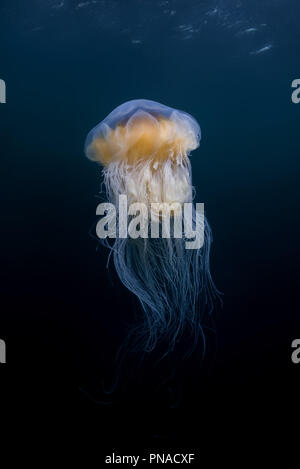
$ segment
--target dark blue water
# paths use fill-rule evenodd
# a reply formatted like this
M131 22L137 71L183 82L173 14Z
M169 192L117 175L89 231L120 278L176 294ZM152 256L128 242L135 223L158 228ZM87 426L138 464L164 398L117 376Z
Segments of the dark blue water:
M199 121L203 136L201 147L192 154L193 181L197 191L197 201L204 203L214 236L211 267L216 285L223 294L224 307L215 311L214 322L218 346L215 351L215 334L212 339L213 364L203 371L196 358L179 370L173 387L183 390L178 404L184 409L202 409L202 401L213 394L215 402L226 400L248 402L255 396L260 406L266 405L264 399L285 383L287 396L292 391L297 373L290 360L290 344L300 333L298 294L299 216L299 131L300 107L291 102L291 81L300 77L300 31L298 23L300 5L296 0L214 1L153 0L45 1L2 1L0 8L0 76L7 84L7 104L1 106L2 211L1 334L10 345L10 366L14 368L15 390L23 388L24 377L19 355L25 352L29 391L32 402L43 402L53 396L56 403L96 411L79 389L83 389L117 409L168 408L170 400L166 389L156 392L156 385L166 370L155 372L151 360L114 396L103 397L99 382L111 377L116 350L126 334L126 323L131 321L138 308L134 299L118 282L111 267L109 275L105 267L107 254L88 234L94 222L100 184L100 170L84 158L83 145L87 132L118 105L130 99L147 98L186 111Z

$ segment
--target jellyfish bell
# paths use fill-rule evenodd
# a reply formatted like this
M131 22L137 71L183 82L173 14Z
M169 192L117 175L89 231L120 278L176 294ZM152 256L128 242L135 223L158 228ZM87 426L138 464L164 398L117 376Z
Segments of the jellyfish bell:
M116 201L117 195L121 193L127 193L130 202L143 202L148 204L152 202L177 202L184 203L192 200L190 166L188 156L190 152L199 146L201 135L200 127L194 118L185 112L176 110L153 101L140 99L127 102L117 108L112 112L99 124L90 131L86 140L85 151L88 158L101 164L107 177L112 198ZM120 177L116 179L116 171Z
M113 111L99 124L90 131L85 142L85 153L88 158L102 165L103 175L108 201L118 206L119 195L126 195L128 204L141 203L150 206L156 224L160 224L165 217L170 215L169 207L193 202L193 192L189 154L200 145L201 131L195 119L188 114L153 101L139 99L124 103ZM209 255L211 240L210 228L205 218L201 227L196 226L196 230L204 230L202 249L186 249L183 240L173 236L135 239L116 237L112 249L115 268L122 283L137 296L142 306L144 316L139 327L135 328L142 349L149 351L156 347L157 342L165 341L168 350L172 349L178 337L187 329L193 335L195 344L202 330L202 320L206 310L211 310L214 288L209 269ZM144 218L145 225L149 220ZM143 221L141 213L141 226Z
M104 167L115 159L124 160L133 163L141 159L152 158L163 161L171 155L175 158L181 156L198 147L201 136L200 127L194 118L186 113L149 100L139 99L127 102L119 106L113 111L100 123L89 132L85 145L85 152L89 159L100 162Z

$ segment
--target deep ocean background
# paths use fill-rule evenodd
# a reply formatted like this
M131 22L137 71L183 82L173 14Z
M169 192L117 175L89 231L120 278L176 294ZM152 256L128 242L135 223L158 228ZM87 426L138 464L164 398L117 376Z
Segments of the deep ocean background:
M218 448L225 440L229 456L231 445L265 446L265 435L273 431L277 436L291 426L278 424L279 415L294 416L299 398L299 367L291 362L291 341L300 337L299 282L299 131L300 107L291 102L291 81L300 76L300 6L298 1L158 1L118 0L87 2L13 1L0 0L0 76L7 83L7 104L0 106L1 176L1 297L0 336L7 343L7 364L0 368L4 408L9 407L15 434L22 439L29 434L28 421L34 428L27 451L34 450L36 438L50 442L46 432L52 427L51 446L54 452L60 441L65 448L65 436L73 435L73 454L86 442L87 454L108 454L122 446L137 453L143 447L195 448L215 459L211 448ZM83 145L87 132L119 104L135 98L148 98L191 113L199 122L204 136L200 148L192 154L193 179L199 203L203 201L214 236L210 267L224 304L214 312L214 332L208 334L208 353L203 363L197 353L183 364L176 354L157 366L155 357L148 357L140 368L132 362L125 367L122 382L112 394L104 394L101 384L112 379L117 349L126 335L126 325L139 312L136 300L119 282L112 267L106 270L107 251L90 237L100 186L100 169L83 157ZM250 438L244 433L253 425Z

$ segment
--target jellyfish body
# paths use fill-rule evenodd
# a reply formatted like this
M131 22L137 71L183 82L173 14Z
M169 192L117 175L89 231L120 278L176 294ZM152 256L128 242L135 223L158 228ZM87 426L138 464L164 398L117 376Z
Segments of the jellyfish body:
M127 102L115 109L98 125L89 132L85 145L85 153L88 158L101 164L108 201L118 206L118 196L126 194L129 204L137 202L145 204L148 208L157 203L156 223L161 224L164 215L164 207L174 204L182 206L193 201L193 192L189 154L200 145L201 133L200 127L194 118L186 113L149 100L140 99ZM191 338L189 342L191 350L198 341L199 335L203 337L202 322L206 312L211 311L215 289L211 277L209 267L209 255L211 240L211 231L205 217L202 226L204 234L204 242L201 249L186 249L184 238L179 238L174 236L149 238L115 238L112 248L115 267L121 282L139 298L144 314L143 319L134 328L137 347L147 351L153 350L158 343L163 343L168 351L172 350L183 333L189 333Z

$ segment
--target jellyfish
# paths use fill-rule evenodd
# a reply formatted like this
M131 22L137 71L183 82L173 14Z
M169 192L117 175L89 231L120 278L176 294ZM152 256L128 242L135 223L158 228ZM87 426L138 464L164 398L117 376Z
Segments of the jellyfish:
M184 224L182 237L175 234L175 221L181 221L186 218L181 208L187 205L194 207L194 192L189 154L199 146L201 137L200 127L195 119L187 113L150 100L138 99L124 103L111 112L104 120L90 131L85 141L85 154L91 160L101 165L106 197L108 202L118 207L121 196L126 196L129 206L139 203L150 210L153 216L150 222L148 214L141 209L139 216L139 226L143 225L144 236L124 236L120 232L114 238L112 244L106 244L111 250L116 271L120 280L138 299L141 305L140 317L132 328L134 347L145 352L150 352L160 345L166 353L174 350L176 344L185 336L188 350L192 350L202 336L204 344L203 321L212 311L216 290L210 273L209 258L212 237L210 227L205 216L197 223L195 210L190 211L191 222ZM202 238L201 246L194 249L187 248L186 241L188 233L191 229ZM160 236L168 211L170 224ZM121 224L120 216L116 210L117 223ZM132 217L133 212L128 211L128 218Z

